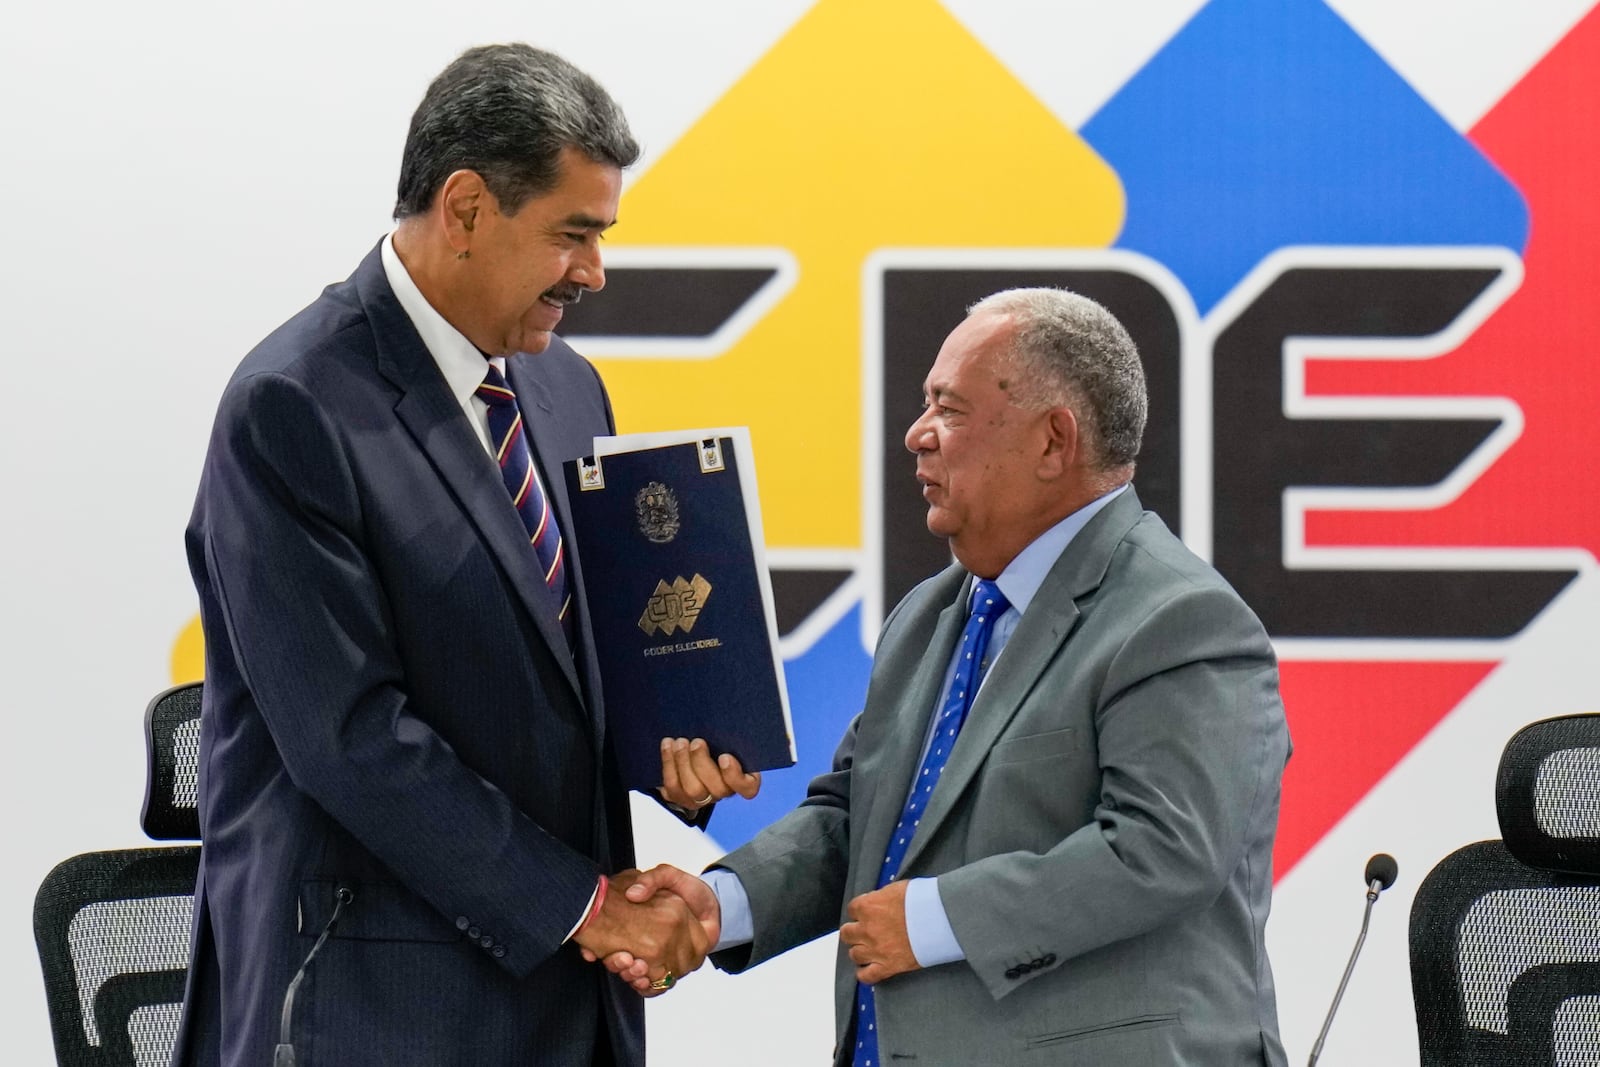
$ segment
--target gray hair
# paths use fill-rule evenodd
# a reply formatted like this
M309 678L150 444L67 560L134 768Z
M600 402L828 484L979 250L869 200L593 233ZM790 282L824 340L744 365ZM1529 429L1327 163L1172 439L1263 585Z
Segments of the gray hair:
M463 53L433 80L412 118L403 154L394 218L398 220L427 211L450 173L464 169L477 171L506 214L514 214L529 199L552 189L558 181L563 149L574 148L593 161L625 168L636 162L640 152L620 108L597 82L561 57L522 43L474 47Z
M1013 402L1028 409L1071 406L1089 446L1094 468L1104 471L1132 465L1139 454L1147 415L1147 391L1141 360L1127 329L1104 307L1088 297L1060 288L1019 288L996 293L971 306L969 314L991 314L1010 318L1014 326L1007 355L1019 379L1012 390Z

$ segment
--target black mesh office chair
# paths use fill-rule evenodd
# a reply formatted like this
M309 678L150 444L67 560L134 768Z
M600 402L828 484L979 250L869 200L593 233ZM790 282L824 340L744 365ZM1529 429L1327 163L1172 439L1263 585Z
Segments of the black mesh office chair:
M190 928L200 847L190 846L103 851L75 856L54 867L41 886L35 900L34 923L58 1063L64 1067L166 1067L176 1037L189 957ZM145 711L147 785L140 819L145 832L155 840L199 840L197 781L201 683L171 687L154 698Z
M58 1063L63 1067L144 1067L167 1064L176 1035L188 961L193 895L200 849L195 846L120 850L82 854L62 862L47 875L35 898L34 923Z
M197 800L197 779L202 683L194 682L164 690L150 701L145 714L145 734L147 758L147 788L141 815L141 823L146 834L154 840L200 840Z
M1442 860L1419 886L1410 917L1411 971L1423 1067L1535 1067L1539 1065L1600 1065L1600 713L1546 719L1523 728L1507 743L1497 775L1496 802L1502 840L1470 844Z

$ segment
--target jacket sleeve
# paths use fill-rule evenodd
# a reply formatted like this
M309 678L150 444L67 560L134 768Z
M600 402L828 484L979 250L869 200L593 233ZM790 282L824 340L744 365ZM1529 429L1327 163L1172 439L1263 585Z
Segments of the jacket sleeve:
M811 780L804 800L796 809L714 865L735 872L749 897L754 938L748 945L735 946L713 956L713 963L720 969L737 973L822 935L837 931L847 883L850 777L859 716L850 725L836 751L830 770Z

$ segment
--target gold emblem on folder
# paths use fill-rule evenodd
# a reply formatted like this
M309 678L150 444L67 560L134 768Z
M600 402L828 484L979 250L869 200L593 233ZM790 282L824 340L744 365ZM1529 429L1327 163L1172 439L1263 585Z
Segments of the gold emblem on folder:
M673 540L679 531L680 525L677 499L672 490L661 483L652 481L639 490L635 497L636 515L640 531L653 543L664 544Z
M669 637L678 629L688 634L696 622L712 589L712 585L697 572L691 582L679 576L670 585L663 580L659 581L638 623L646 635L654 635L657 631Z

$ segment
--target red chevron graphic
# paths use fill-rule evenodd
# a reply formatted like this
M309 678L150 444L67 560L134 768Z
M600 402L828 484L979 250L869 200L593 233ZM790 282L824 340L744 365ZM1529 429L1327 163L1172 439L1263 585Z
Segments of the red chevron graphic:
M1600 459L1600 306L1593 290L1600 272L1600 53L1600 8L1586 16L1469 134L1525 194L1532 219L1522 288L1454 352L1427 361L1315 360L1306 367L1307 394L1393 396L1505 396L1520 405L1526 422L1520 439L1453 503L1428 511L1319 511L1306 515L1306 545L1510 547L1578 547L1600 553L1600 511L1592 487ZM1282 688L1297 752L1286 773L1275 869L1281 877L1491 671L1493 662L1285 662Z

